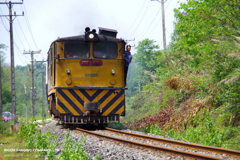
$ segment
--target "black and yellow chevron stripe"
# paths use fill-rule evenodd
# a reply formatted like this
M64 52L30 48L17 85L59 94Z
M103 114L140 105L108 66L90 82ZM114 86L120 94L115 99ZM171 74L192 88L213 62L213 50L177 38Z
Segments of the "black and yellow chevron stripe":
M82 116L85 111L84 110L84 102L99 102L100 104L100 109L102 109L102 114L98 113L102 116L109 116L113 114L119 114L124 115L125 111L125 101L124 97L125 97L123 89L90 89L57 89L57 110L62 114L70 114L76 116Z

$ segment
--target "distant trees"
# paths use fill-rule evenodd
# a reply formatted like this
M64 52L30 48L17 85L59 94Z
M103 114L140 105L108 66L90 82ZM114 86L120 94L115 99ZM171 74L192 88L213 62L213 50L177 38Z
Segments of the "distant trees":
M28 68L31 66L29 64L25 66L19 66L19 65L15 67L15 73L16 93L16 112L18 116L25 116L26 112L25 98L24 85L26 85L27 89L28 109L28 113L30 117L32 113L31 100L30 96L31 84L31 73ZM11 69L9 64L5 62L4 55L3 51L0 50L1 62L1 68L2 88L2 111L10 111L11 113L11 86L10 69ZM35 63L36 73L35 71L36 84L37 92L38 92L36 105L37 111L37 115L41 115L42 111L41 96L43 94L39 94L42 92L41 79L41 64L39 63ZM0 49L2 49L6 48L6 46L2 44L0 44ZM48 104L45 100L45 106ZM45 68L45 64L44 67Z
M138 92L142 87L143 86L152 82L153 81L151 76L150 75L156 72L156 70L160 65L158 60L157 59L162 53L163 52L159 51L159 46L155 44L154 40L145 39L145 40L139 42L138 46L136 47L137 51L138 52L133 55L133 60L129 68L127 84L129 90L126 93L127 96L132 96Z

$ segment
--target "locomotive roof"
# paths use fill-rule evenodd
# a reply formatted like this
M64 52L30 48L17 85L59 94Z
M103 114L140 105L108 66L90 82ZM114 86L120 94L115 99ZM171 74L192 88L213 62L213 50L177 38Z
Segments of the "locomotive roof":
M84 43L84 36L86 35L79 35L77 36L65 37L56 39L54 42L65 41L83 41ZM124 42L124 40L122 39L112 37L108 36L100 35L98 34L99 41L113 41Z

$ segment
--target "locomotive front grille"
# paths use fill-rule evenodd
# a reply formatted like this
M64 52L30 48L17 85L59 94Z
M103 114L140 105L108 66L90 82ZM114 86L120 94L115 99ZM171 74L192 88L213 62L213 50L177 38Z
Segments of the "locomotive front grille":
M88 111L99 111L96 116L110 116L114 114L120 115L124 115L125 113L125 104L124 93L124 89L57 89L57 109L60 113L61 114L68 114L76 116L84 116L84 114Z

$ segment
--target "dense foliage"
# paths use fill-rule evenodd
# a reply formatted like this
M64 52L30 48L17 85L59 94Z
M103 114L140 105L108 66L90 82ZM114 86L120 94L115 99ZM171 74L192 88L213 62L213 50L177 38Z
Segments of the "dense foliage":
M180 8L174 10L175 14L175 29L172 37L172 41L169 45L167 51L159 51L157 46L153 40L146 39L138 43L137 52L134 56L133 62L130 66L130 75L128 79L127 115L124 121L128 123L137 124L139 129L146 122L152 122L144 129L149 132L160 134L198 143L230 148L239 149L239 145L234 142L240 142L240 95L239 91L240 77L240 18L239 14L240 8L240 3L232 0L189 0L185 3L180 5ZM167 121L162 117L166 123L158 123L162 120L153 120L153 117L159 116L148 116L158 113L163 109L173 107L171 115Z
M32 116L32 103L30 95L30 92L32 84L32 77L29 68L31 68L30 64L29 64L25 66L19 66L19 65L15 67L15 80L16 86L15 84L16 94L16 113L18 117L25 117L26 115L26 99L24 85L27 87L27 96L28 116ZM11 71L10 64L5 61L5 53L4 53L6 46L2 44L0 46L1 63L2 91L2 101L3 107L2 111L4 112L7 111L11 112L12 108L11 103ZM37 90L37 100L36 102L37 116L41 116L42 114L42 82L41 67L41 63L36 62L35 65L36 70L35 71L35 86ZM46 97L45 98L45 113L47 113L47 104ZM45 64L43 64L44 68L44 78L45 76L46 68ZM46 93L45 86L44 89L44 96L46 96ZM44 83L45 85L45 80Z

